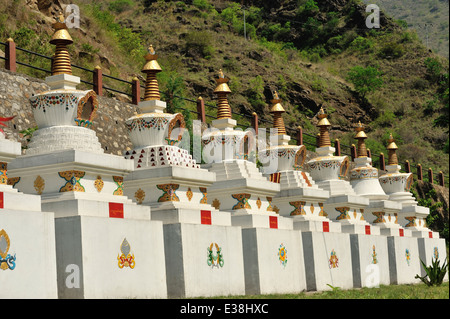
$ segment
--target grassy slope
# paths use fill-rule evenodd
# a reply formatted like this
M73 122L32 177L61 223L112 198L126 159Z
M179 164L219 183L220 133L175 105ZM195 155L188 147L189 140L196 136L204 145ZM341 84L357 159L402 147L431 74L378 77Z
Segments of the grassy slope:
M94 4L101 4L100 8L106 12L112 0L100 1L75 0L76 4L80 5L82 20L81 30L71 30L75 43L71 48L73 63L92 68L98 64L102 66L104 73L130 80L134 76L141 76L142 55L145 46L151 43L155 46L160 56L159 60L166 74L182 75L185 85L185 96L192 98L202 95L208 102L213 104L214 78L219 68L223 68L227 76L231 78L230 85L233 91L229 101L235 112L250 115L255 109L262 119L271 119L267 105L254 106L249 97L250 93L262 94L266 103L270 95L270 89L278 88L285 99L283 104L288 112L285 116L287 125L293 127L300 125L309 133L316 134L314 114L320 104L327 103L333 128L332 137L339 138L347 145L354 143L351 126L359 120L368 124L369 146L375 154L385 150L387 131L393 132L399 142L399 155L401 160L409 159L414 164L421 162L425 168L442 169L448 175L448 155L440 150L447 137L445 130L432 127L432 120L437 117L437 113L424 116L426 102L433 99L436 88L427 83L418 89L416 83L424 80L425 68L423 62L426 57L434 56L413 36L406 42L401 43L406 54L397 59L381 59L378 55L380 48L388 41L401 42L404 36L403 32L372 37L373 47L364 51L357 51L346 48L340 53L324 57L315 63L311 63L297 50L281 50L281 45L276 43L264 43L254 40L246 41L212 11L173 2L155 2L145 14L141 1L133 1L123 12L115 13L115 21L137 30L136 37L130 36L129 43L116 35L92 9ZM0 35L5 38L21 27L32 29L42 40L30 49L39 48L43 54L51 55L53 48L46 44L50 30L48 22L40 23L42 15L28 10L24 0L0 0L2 6ZM368 96L369 105L365 107L355 95L346 79L347 71L355 65L375 65L382 71L385 84L382 89ZM190 52L187 46L187 38L195 32L209 39L209 44L212 48L211 54L206 57ZM134 43L137 51L132 56L126 46ZM391 116L387 121L376 120L384 112ZM167 79L161 78L161 87L166 86ZM242 118L242 123L249 124L248 119ZM213 109L208 111L212 116L216 113ZM82 72L75 70L78 75L85 76ZM254 79L259 76L262 84ZM448 66L448 60L443 60L444 64ZM106 80L106 85L114 85ZM125 85L121 89L130 90ZM184 106L194 107L189 103Z

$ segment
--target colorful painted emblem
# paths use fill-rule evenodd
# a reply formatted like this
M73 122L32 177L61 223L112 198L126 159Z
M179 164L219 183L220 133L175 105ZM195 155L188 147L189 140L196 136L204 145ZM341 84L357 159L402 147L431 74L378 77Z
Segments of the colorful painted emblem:
M217 245L219 244L215 243L211 243L207 250L207 264L212 268L219 268L223 267L224 263L224 261L222 253L222 248Z
M12 256L8 252L10 248L10 240L8 235L4 229L3 229L1 230L0 231L0 268L3 270L8 270L6 269L14 270L15 267L16 255Z
M437 260L439 259L439 252L438 247L434 247L434 259Z
M98 178L94 181L94 186L97 190L100 193L104 186L104 183L101 176L100 175L96 177Z
M348 211L351 209L348 207L337 207L334 209L340 213L340 215L335 219L337 220L350 219L350 214L349 216Z
M217 198L215 198L212 203L212 205L215 209L219 210L220 208L221 203L220 202Z
M287 261L287 251L286 247L282 244L281 243L278 249L278 257L280 262L283 267L286 267Z
M43 178L42 177L38 175L35 180L34 183L34 187L37 193L37 194L41 195L45 187L45 182Z
M202 197L200 200L200 204L207 204L207 188L201 187L199 189L203 196Z
M118 263L118 267L121 269L125 268L123 267L128 267L132 269L135 267L135 261L134 254L130 254L131 247L125 237L120 247L121 252L122 254L117 256Z
M339 266L339 260L336 253L334 249L332 249L329 260L329 267L330 269L334 268L338 268Z
M7 163L5 162L0 162L0 184L6 185L8 184L7 171Z
M113 180L116 185L117 185L117 189L113 192L113 195L123 196L123 177L119 176L113 176Z
M232 209L232 210L245 209L251 209L251 207L248 202L249 198L250 200L251 194L242 193L240 194L232 194L231 196L239 202L233 206Z
M85 172L81 171L72 170L68 171L58 172L58 175L66 181L65 185L60 188L59 192L73 192L71 191L80 192L85 192L85 188L81 185L81 179L85 176Z
M372 250L372 264L376 264L378 263L376 250L375 245L373 245Z
M190 187L189 187L186 193L186 197L187 197L189 201L191 201L193 197L193 193Z
M179 184L164 184L160 185L156 185L158 189L163 191L163 194L158 198L158 202L170 202L174 201L179 202L179 198L176 193L176 189L177 191L179 187Z
M304 201L292 201L294 202L289 202L289 203L294 209L295 210L291 211L290 216L302 215L306 215L306 213L304 209L304 205L307 203Z
M411 255L409 249L405 249L405 253L406 261L409 267L410 263Z
M145 191L140 188L135 192L134 198L135 196L136 201L138 204L142 204L145 198Z

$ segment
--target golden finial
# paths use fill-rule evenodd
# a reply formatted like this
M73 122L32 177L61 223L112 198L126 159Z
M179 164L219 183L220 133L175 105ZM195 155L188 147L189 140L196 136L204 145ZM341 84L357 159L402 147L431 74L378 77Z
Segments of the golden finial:
M160 100L160 95L158 82L156 76L156 74L162 71L160 66L157 61L158 56L157 56L155 51L152 45L150 45L147 50L148 52L144 57L147 61L143 67L142 72L147 74L145 85L144 101L151 100Z
M357 133L355 137L358 140L357 157L367 157L367 149L365 144L365 140L367 137L367 136L364 131L364 128L361 122L359 121L355 129L355 130Z
M329 134L329 128L331 127L331 123L327 120L328 115L324 112L326 111L321 107L318 113L319 122L318 122L317 126L319 127L320 133L319 137L318 148L325 147L331 147L331 142Z
M232 92L231 91L227 83L229 81L224 75L222 70L220 69L218 74L218 78L216 80L217 86L214 92L218 97L218 104L217 119L232 118L232 114L231 109L228 102L227 95Z
M398 165L398 158L396 152L396 151L398 148L392 135L392 133L390 133L390 138L389 136L388 143L389 143L387 147L388 151L388 165Z
M285 111L281 104L281 99L280 99L277 91L275 91L271 94L273 94L273 98L271 101L272 105L270 111L273 115L274 125L273 123L273 128L277 128L278 130L278 135L286 135L286 130L284 122L282 115Z
M52 65L52 75L63 74L67 74L71 75L72 73L70 57L67 47L67 45L74 43L68 31L67 25L65 23L64 15L60 11L59 16L55 17L56 22L51 25L55 31L50 41L51 44L56 45L55 53L53 58Z

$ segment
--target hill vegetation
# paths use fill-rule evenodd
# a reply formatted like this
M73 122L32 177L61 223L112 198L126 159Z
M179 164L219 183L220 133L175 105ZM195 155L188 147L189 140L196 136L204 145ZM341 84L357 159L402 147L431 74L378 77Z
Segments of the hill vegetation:
M368 29L365 23L367 15L364 3L359 0L275 0L271 1L255 0L244 1L210 0L165 1L160 0L0 0L0 37L4 42L9 36L15 39L16 45L51 57L54 49L48 42L51 34L52 16L72 2L80 7L81 27L70 31L75 43L70 48L73 63L92 69L97 65L102 66L103 73L129 80L136 76L143 80L141 69L147 45L153 44L159 56L159 61L164 70L159 76L160 86L171 111L181 107L194 110L196 106L173 96L183 96L194 99L201 95L208 104L214 105L214 78L220 68L230 80L231 93L230 101L235 117L244 125L250 125L249 117L254 111L259 114L262 127L271 118L268 105L273 89L279 92L286 110L285 121L288 127L302 126L305 132L316 136L316 115L322 104L326 108L333 126L330 134L348 146L354 143L354 126L359 120L366 125L367 143L373 154L386 153L385 147L390 133L394 135L399 146L398 154L401 161L409 160L413 166L419 163L449 176L448 87L448 59L429 51L414 31L398 17L392 18L381 12L380 29ZM18 59L43 68L50 68L49 61L30 56L21 52ZM27 73L34 72L37 77L44 77L44 73L19 66L19 72ZM110 83L105 79L105 85L130 92L130 87ZM91 75L79 70L73 70L78 75L90 81ZM208 114L215 117L215 109L207 107ZM314 144L314 138L305 138L306 143Z

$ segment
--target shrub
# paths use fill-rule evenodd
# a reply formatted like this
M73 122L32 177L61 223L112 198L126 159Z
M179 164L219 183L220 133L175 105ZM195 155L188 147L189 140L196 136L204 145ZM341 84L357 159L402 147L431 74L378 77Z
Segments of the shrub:
M398 58L404 55L405 51L404 47L401 44L393 42L389 42L380 49L379 56L382 58Z
M367 93L375 91L383 85L382 74L378 69L370 66L366 68L359 66L354 66L349 72L347 77L349 81L353 83L357 92L363 97L365 97Z
M118 14L123 12L131 8L133 4L134 3L130 0L117 0L110 2L108 6L109 10L110 10Z
M364 51L372 47L373 46L373 42L369 39L359 36L353 40L350 45L351 48L355 50Z
M211 46L212 38L211 34L207 31L192 31L186 35L186 49L187 53L194 56L199 54L201 57L209 59L215 52L214 46Z
M427 72L427 77L433 82L437 82L440 80L443 69L444 69L441 63L435 58L426 58L424 62Z
M427 267L424 262L420 260L423 267L426 273L426 275L422 277L417 274L414 278L419 279L423 282L428 286L439 286L441 285L446 274L448 265L446 260L445 259L441 268L440 264L440 262L437 258L433 260L431 265Z

